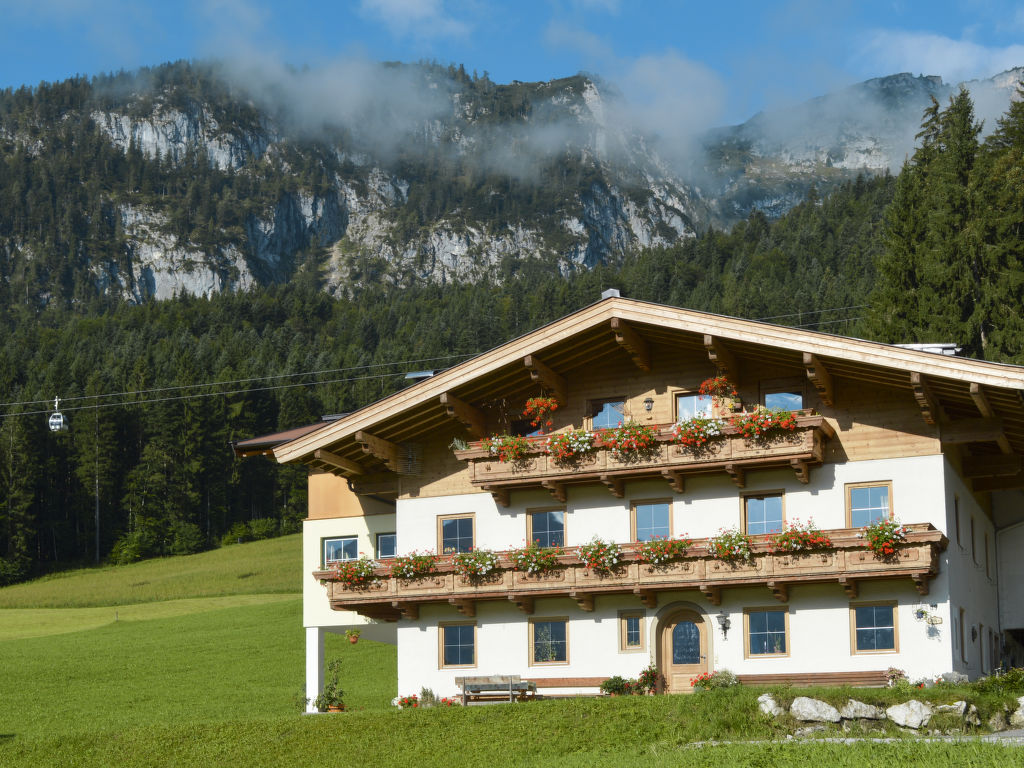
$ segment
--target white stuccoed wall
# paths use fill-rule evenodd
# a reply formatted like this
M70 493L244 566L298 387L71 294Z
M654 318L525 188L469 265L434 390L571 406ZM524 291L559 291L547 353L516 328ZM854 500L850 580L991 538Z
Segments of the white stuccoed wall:
M455 693L455 676L516 673L528 678L634 676L653 658L657 616L678 601L700 608L709 618L713 666L744 674L807 671L858 671L901 667L912 677L934 676L955 668L948 593L951 573L958 584L956 595L978 595L971 604L979 622L995 627L995 586L974 568L966 568L951 546L927 597L921 597L908 581L862 583L857 601L898 600L899 653L851 655L849 601L837 585L793 587L790 597L790 656L781 658L743 658L743 608L781 606L766 590L724 590L722 606L711 606L695 590L661 594L658 609L647 609L646 652L618 652L618 610L643 608L630 596L598 597L594 612L583 612L568 598L537 600L533 617L569 616L569 664L530 667L527 617L513 606L497 602L477 603L477 666L469 669L438 669L438 621L467 621L450 606L424 605L419 620L398 622L399 693L415 693L424 685L439 695ZM800 484L790 470L750 473L744 492L784 490L786 520L813 520L822 529L845 527L846 483L891 481L894 516L904 523L930 523L946 533L951 515L952 488L960 487L962 522L969 507L976 514L976 532L981 541L983 511L973 508L970 496L941 455L832 464L813 469L809 486ZM629 541L630 501L669 497L673 502L673 535L702 538L739 525L743 507L740 493L724 475L688 478L685 494L677 495L661 481L629 482L626 499L616 499L600 486L570 487L566 509L566 545L583 544L595 535L620 542ZM515 492L511 508L499 508L488 493L399 500L397 507L398 552L437 550L437 516L475 513L476 547L498 550L525 543L527 509L558 506L545 491ZM723 638L714 616L724 609L733 621L727 638ZM913 616L919 606L943 621L934 626ZM975 676L981 671L968 665L965 670Z

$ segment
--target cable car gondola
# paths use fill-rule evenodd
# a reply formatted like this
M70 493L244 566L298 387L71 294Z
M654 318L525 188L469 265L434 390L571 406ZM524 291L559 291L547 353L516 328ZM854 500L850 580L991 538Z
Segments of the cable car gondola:
M68 421L59 410L59 397L55 397L54 404L54 413L51 414L48 420L49 430L53 432L68 431Z

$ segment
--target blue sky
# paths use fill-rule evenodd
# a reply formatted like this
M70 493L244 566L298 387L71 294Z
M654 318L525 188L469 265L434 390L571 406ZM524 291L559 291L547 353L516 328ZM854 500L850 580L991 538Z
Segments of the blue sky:
M187 0L156 2L116 0L0 0L0 86L16 86L185 58L257 56L293 65L321 66L341 58L412 61L422 58L463 64L500 82L549 79L585 71L595 72L627 89L640 101L670 98L702 112L702 122L740 122L764 107L805 99L853 82L901 71L941 75L949 82L991 75L1024 62L1024 6L998 0L876 0L816 2L809 0L713 3L707 0L667 2L612 0L365 0L314 2L310 0Z

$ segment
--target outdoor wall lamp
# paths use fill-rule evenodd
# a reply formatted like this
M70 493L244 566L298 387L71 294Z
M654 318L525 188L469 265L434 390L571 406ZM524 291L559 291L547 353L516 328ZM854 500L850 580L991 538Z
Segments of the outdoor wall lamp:
M654 401L652 397L647 397L643 402L644 407L646 411L650 412L653 407Z
M731 620L728 613L723 610L716 616L716 618L722 632L723 638L727 637L727 633L731 625Z

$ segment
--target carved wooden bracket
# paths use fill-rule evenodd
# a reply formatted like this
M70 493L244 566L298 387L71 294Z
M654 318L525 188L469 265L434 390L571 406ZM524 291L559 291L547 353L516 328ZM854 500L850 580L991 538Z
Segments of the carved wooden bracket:
M923 596L929 594L929 583L931 574L925 572L923 573L914 573L910 576L914 583L916 590Z
M658 601L658 593L652 590L646 590L639 588L634 588L634 592L645 606L652 609L657 607Z
M570 597L576 602L580 609L591 613L594 609L594 595L589 593L580 593L573 590L570 593Z
M790 459L790 465L795 472L798 480L803 484L808 484L810 469L808 462L796 459Z
M549 480L545 480L540 483L556 500L562 503L566 503L566 488L564 483Z
M685 490L685 477L683 473L671 470L662 470L661 474L668 482L671 488L676 492L682 494Z
M440 402L445 408L447 416L463 424L472 437L480 439L487 435L484 416L483 412L449 393L442 393L440 397Z
M314 452L314 459L333 466L353 474L363 474L364 470L362 466L355 462L323 449L319 449Z
M448 601L450 605L454 606L459 613L468 617L475 617L475 604L473 600L461 598L449 598Z
M355 441L360 444L363 452L371 455L384 462L389 469L395 472L399 472L399 465L400 447L396 444L363 431L357 431L354 436Z
M724 468L726 472L730 475L733 482L738 488L745 488L745 472L743 468L731 463L727 463Z
M813 354L804 352L803 357L803 362L809 380L815 388L823 405L834 406L834 385L832 375L822 363Z
M616 342L629 353L635 365L642 370L647 372L651 371L651 358L649 344L630 325L618 318L612 318L610 322L611 328L615 335Z
M924 375L917 372L910 372L910 381L914 397L921 411L923 419L927 424L934 425L939 419L941 411L937 398L933 394Z
M601 475L600 478L601 483L605 485L613 496L617 498L623 498L624 494L624 484L623 479L607 475Z
M778 582L773 580L769 580L766 585L775 598L781 602L788 602L789 593L788 592L789 584L782 582Z
M526 595L509 595L508 599L512 602L525 614L533 614L534 610L534 598Z
M839 577L839 583L848 598L855 599L858 595L858 585L856 580L845 577Z
M528 369L532 381L538 382L548 389L554 392L560 403L564 405L568 399L567 395L568 389L565 377L555 372L534 355L527 355L523 358L524 366Z
M699 585L699 590L704 597L713 605L717 606L721 604L721 591L719 586L703 583Z
M972 398L982 417L987 418L994 418L996 414L982 386L976 383L971 383L969 390ZM1007 454L1012 454L1013 450L1005 434L997 436L996 440L1002 453Z
M403 618L411 620L416 620L419 616L419 604L412 602L406 602L392 601L392 607L398 610Z
M502 507L506 508L510 506L510 489L485 485L480 487L481 489L491 494L496 504Z
M738 362L732 352L726 348L720 339L715 339L711 334L705 334L703 342L710 361L715 365L719 372L727 376L734 385L738 385L740 379Z

